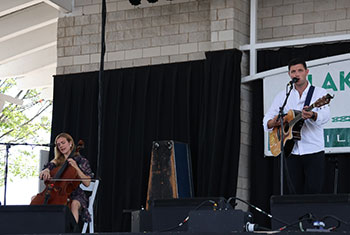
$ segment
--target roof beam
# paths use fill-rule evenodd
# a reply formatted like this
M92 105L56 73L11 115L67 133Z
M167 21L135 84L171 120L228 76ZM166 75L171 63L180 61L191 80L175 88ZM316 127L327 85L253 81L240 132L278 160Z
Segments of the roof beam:
M45 2L53 7L54 7L58 10L62 10L65 12L71 12L73 8L73 1L75 0L45 0Z
M53 85L53 77L56 73L56 67L57 65L58 64L54 63L47 66L31 72L27 74L22 77L17 78L16 80L18 88L22 90L29 89L37 88L52 87Z
M350 40L350 34L344 34L342 35L328 36L312 38L308 38L291 40L277 41L273 42L257 43L253 47L260 50L265 49L270 49L283 47L290 46L296 46L313 44L322 43L333 42L342 41L346 41ZM247 44L249 45L244 45L239 47L239 49L244 51L252 49L252 45Z
M47 25L56 22L58 18L58 14L57 10L44 3L41 3L36 5L22 10L13 14L7 15L1 18L0 25L1 30L0 33L0 42L13 38L17 36L39 28Z
M0 52L1 50L0 59L0 64L6 63L23 55L33 52L33 50L38 50L38 48L42 48L53 43L57 44L56 38L57 32L57 22L26 33L18 36L9 40L3 41L0 45Z
M11 14L15 12L20 11L23 9L30 7L39 3L43 1L44 0L12 0L10 1L1 1L0 8L0 18L6 15Z
M30 72L44 67L57 61L57 52L56 45L51 45L51 46L35 52L36 53L31 53L20 57L5 64L0 64L0 77L2 78L15 77L22 76Z

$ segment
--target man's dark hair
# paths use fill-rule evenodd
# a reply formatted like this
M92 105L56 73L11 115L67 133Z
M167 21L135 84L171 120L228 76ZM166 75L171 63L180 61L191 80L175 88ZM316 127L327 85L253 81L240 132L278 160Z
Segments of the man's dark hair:
M306 70L307 68L307 66L305 60L302 58L295 58L291 60L290 60L288 64L288 70L290 70L290 67L298 64L302 64Z

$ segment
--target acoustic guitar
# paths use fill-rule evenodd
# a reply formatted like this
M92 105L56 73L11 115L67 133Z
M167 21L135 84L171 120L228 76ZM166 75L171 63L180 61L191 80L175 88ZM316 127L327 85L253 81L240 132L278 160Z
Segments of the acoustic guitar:
M290 109L284 118L283 147L285 152L285 156L289 156L292 151L295 142L301 139L300 131L303 125L304 121L302 118L302 111L294 110ZM275 156L278 156L281 152L281 142L282 136L281 126L274 127L269 134L269 144L271 153ZM307 111L311 111L314 107L320 107L330 103L330 101L334 96L328 94L320 98L307 109Z

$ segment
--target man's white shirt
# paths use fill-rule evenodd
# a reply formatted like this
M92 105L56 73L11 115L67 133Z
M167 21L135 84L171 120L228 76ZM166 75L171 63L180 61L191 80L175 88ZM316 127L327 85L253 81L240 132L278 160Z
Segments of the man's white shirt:
M296 141L293 149L291 154L300 155L309 154L319 152L324 150L324 136L323 125L329 121L330 117L330 109L328 105L312 109L312 111L317 112L317 119L318 120L314 121L310 119L305 120L303 127L301 129L301 140ZM289 97L284 110L284 115L290 110L297 110L301 111L303 109L307 94L311 86L309 82L307 87L302 94L301 98L298 91L294 87L292 90ZM286 96L286 91L282 91L277 94L272 103L269 109L265 115L263 121L264 131L271 131L272 129L268 129L267 124L268 121L278 115L280 107L282 106ZM315 87L309 106L317 101L316 100L326 95L327 93L325 89L319 87Z

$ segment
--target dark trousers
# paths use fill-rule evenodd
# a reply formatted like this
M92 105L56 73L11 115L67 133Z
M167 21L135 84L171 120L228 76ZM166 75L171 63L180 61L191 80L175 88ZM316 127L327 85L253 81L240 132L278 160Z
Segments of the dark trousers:
M311 154L303 155L293 155L293 154L286 158L286 167L288 168L288 172L286 172L286 178L287 190L289 194L317 194L322 192L324 180L325 162L325 157L324 150L320 152Z

